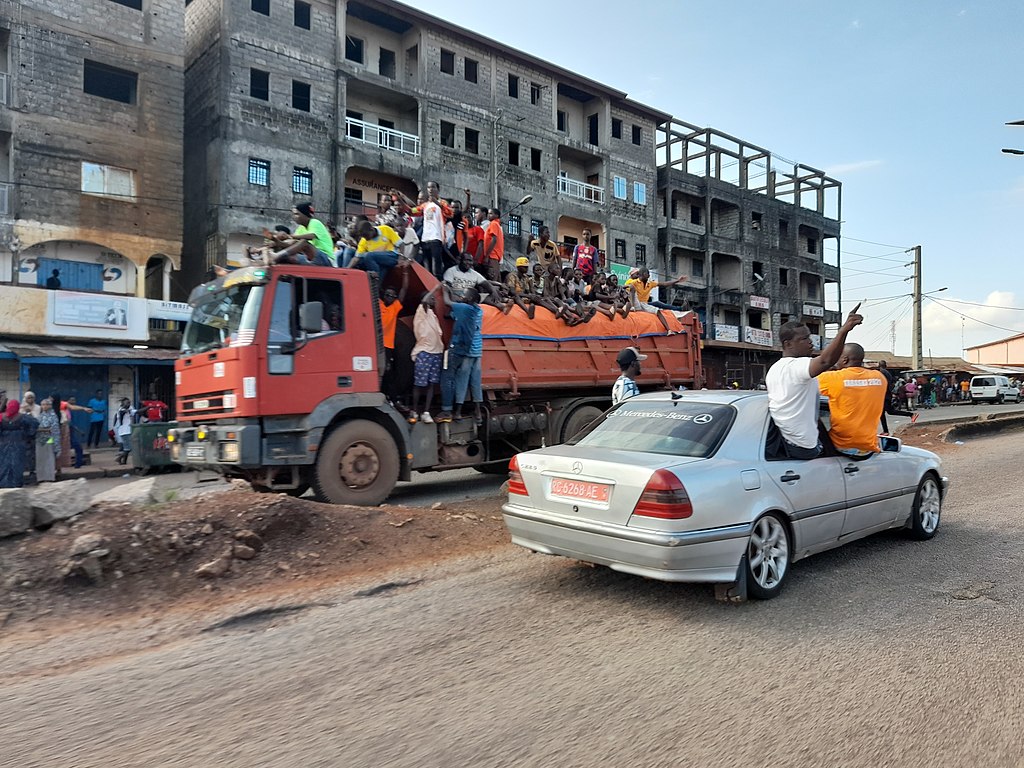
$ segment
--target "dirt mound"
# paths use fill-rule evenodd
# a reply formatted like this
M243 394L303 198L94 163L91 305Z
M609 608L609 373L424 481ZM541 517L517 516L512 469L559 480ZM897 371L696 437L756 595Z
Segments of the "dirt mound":
M225 597L303 580L332 581L382 570L397 563L409 564L484 549L507 541L498 498L443 505L428 509L387 505L375 508L332 506L294 498L236 490L204 498L146 506L109 505L96 508L70 523L59 523L49 530L0 541L0 623L30 621L47 616L67 618L90 611L110 616L128 612L170 608L196 598L211 600L211 591Z

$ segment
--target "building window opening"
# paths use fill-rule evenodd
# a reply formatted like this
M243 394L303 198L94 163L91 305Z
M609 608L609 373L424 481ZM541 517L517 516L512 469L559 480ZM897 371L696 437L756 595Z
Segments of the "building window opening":
M309 83L293 80L292 87L292 106L296 109L307 112L311 112L311 87Z
M531 148L531 169L538 172L542 170L542 153L540 149L536 148Z
M465 151L472 154L479 154L479 131L471 128L466 128L465 130L464 141Z
M508 79L508 93L509 97L518 99L519 95L519 78L515 75L509 74Z
M265 101L269 101L269 73L258 69L250 69L250 96L257 99Z
M442 49L440 53L440 71L445 74L454 75L455 69L455 55L453 51Z
M313 173L311 169L306 168L294 167L293 170L292 184L293 194L312 195L312 191Z
M455 124L442 120L440 123L440 140L442 145L446 147L453 148L455 147Z
M345 45L345 59L359 64L364 64L364 40L351 36L346 36Z
M254 158L250 158L248 165L248 182L253 185L269 187L269 176L271 164L269 160Z
M541 85L537 83L531 83L530 93L531 103L532 105L536 105L540 103L541 99Z
M251 10L266 16L270 16L270 0L251 0Z
M690 223L693 225L701 225L702 221L702 210L700 206L696 205L690 205Z
M113 67L85 59L83 73L83 91L88 94L128 104L136 104L138 73Z
M519 157L520 145L516 142L508 141L508 163L515 166L519 166Z
M634 125L632 127L632 144L639 146L642 144L642 130L640 126Z
M294 26L307 30L311 29L311 5L301 0L296 0L294 6L294 12L293 16Z
M622 139L622 131L623 123L621 119L613 118L611 125L611 132L612 138L617 139Z
M519 236L521 233L521 216L513 214L508 217L507 226L507 233L511 236Z
M379 51L378 71L381 76L390 79L395 79L397 70L396 63L396 52L381 47Z
M471 83L478 83L478 72L479 66L477 61L469 58L464 59L464 80Z

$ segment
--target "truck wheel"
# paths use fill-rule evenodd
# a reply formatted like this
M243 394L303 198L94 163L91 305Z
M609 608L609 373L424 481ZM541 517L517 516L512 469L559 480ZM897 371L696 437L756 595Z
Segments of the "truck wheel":
M313 484L318 500L329 503L365 506L374 506L384 501L393 489L398 479L399 469L398 449L392 437L384 427L368 420L355 420L343 424L330 432L318 451Z
M561 437L561 442L566 442L580 432L601 415L603 411L595 406L585 405L575 409L566 420L563 425Z

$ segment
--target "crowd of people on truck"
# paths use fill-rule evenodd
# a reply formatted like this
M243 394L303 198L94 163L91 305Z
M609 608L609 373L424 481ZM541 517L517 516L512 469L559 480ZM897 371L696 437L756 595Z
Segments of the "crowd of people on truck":
M542 225L524 252L514 259L514 269L502 270L507 251L501 213L497 208L471 205L470 191L465 189L465 202L442 199L438 183L431 180L415 202L397 189L380 195L376 216L357 215L340 232L319 220L311 203L300 203L292 209L294 232L281 224L273 230L264 230L264 246L245 249L251 263L284 263L354 268L376 273L381 282L404 261L415 261L457 292L474 286L483 301L507 314L517 307L532 320L539 305L570 326L588 322L599 313L610 319L637 311L655 315L665 331L672 332L661 310L676 310L672 305L650 298L658 286L674 286L687 279L684 275L670 281L655 281L645 267L635 267L621 284L615 272L605 272L601 253L592 243L592 232L585 228L568 258L551 238L549 228Z

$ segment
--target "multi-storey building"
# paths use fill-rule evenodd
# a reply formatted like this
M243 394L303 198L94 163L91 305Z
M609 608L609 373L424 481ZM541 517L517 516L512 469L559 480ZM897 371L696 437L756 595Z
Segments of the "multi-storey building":
M659 259L667 273L688 275L688 281L674 291L673 302L698 311L705 326L704 364L709 387L722 387L737 382L745 389L762 383L767 367L781 355L777 329L789 319L805 321L819 345L827 324L838 323L841 184L820 170L774 158L769 151L723 133L674 120L659 127L658 147ZM828 283L834 283L834 306L826 309L825 294Z
M656 246L655 131L670 116L627 99L626 94L392 0L191 0L186 6L186 212L185 253L188 272L196 278L214 262L232 259L268 225L287 222L293 204L311 200L320 217L340 223L345 215L374 207L379 193L395 188L412 196L429 180L439 181L443 196L461 200L469 188L473 202L497 206L505 216L507 253L523 254L532 232L547 224L554 240L572 246L589 227L594 243L622 266L654 260Z
M154 391L170 403L172 350L156 349L164 331L188 315L170 302L174 269L179 268L182 230L183 10L178 0L0 0L0 348L0 384L13 396L29 388L87 400L97 388L136 399Z

